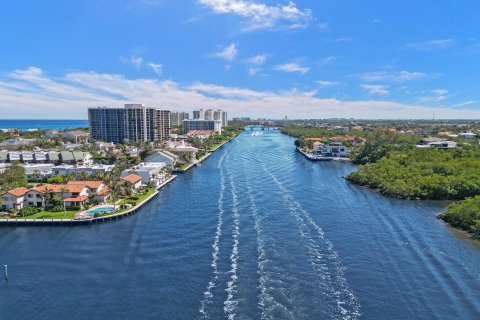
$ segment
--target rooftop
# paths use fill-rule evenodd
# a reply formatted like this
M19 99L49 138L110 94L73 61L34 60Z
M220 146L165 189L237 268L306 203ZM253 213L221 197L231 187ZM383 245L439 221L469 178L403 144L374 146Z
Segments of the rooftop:
M121 179L132 184L135 184L142 180L142 177L136 174L131 174L127 176L122 178Z

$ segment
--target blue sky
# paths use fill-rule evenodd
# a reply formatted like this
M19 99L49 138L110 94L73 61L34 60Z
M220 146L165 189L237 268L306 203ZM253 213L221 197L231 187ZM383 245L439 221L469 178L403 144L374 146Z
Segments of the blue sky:
M255 0L130 0L36 1L17 0L0 2L0 118L86 118L86 108L102 105L117 106L132 102L170 109L190 111L196 108L224 108L233 116L308 118L346 117L365 118L431 118L434 112L437 118L480 118L480 1L463 1L319 0L289 1Z

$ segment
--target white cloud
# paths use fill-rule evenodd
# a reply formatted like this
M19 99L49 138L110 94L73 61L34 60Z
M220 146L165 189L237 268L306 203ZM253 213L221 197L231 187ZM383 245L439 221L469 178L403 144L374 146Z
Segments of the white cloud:
M303 74L307 73L310 69L309 67L303 67L298 64L299 63L293 62L291 63L290 63L278 65L275 68L275 70L283 71L288 72L297 72Z
M430 118L434 111L438 118L465 118L476 119L480 118L480 111L471 109L436 107L403 104L398 102L375 100L348 101L335 99L323 99L316 96L314 91L306 92L297 90L283 91L262 91L200 83L188 86L182 86L171 80L145 79L128 79L121 75L90 72L70 72L58 77L51 77L36 66L25 69L17 70L8 74L0 74L0 117L4 119L27 118L86 119L88 107L107 106L121 106L128 102L136 102L148 105L176 110L193 109L199 105L225 109L232 115L247 115L253 117L265 117L280 118L287 115L291 118L306 118L351 117L363 119L374 118Z
M321 61L321 65L326 65L331 63L335 61L336 59L336 57L334 56L326 56L328 57L324 57Z
M372 85L362 84L361 86L363 90L369 94L376 95L389 95L388 86L380 85Z
M157 75L161 76L163 71L163 65L161 64L156 64L152 62L147 65L152 68L152 69Z
M442 95L438 95L436 96L429 96L419 97L418 100L421 103L428 104L437 103L445 100L449 98L449 96Z
M229 45L219 52L213 54L214 58L215 57L229 61L233 61L235 58L238 52L236 44L231 44Z
M437 90L432 90L432 93L439 95L444 95L448 93L449 92L448 90L440 89L435 89Z
M262 55L257 55L250 58L246 60L247 63L257 65L263 65L266 60L267 60L267 56L264 54L260 54Z
M452 105L452 106L449 107L452 108L459 108L467 106L474 104L478 104L479 102L480 101L475 101L471 100L473 101L468 101Z
M356 76L362 80L368 82L386 81L395 82L401 82L417 80L427 77L427 73L417 72L411 72L403 70L404 71L394 72L380 71L376 72L364 73Z
M339 85L340 83L336 81L315 81L321 86L332 86Z
M454 39L449 38L447 39L438 39L430 40L422 42L414 42L406 44L406 47L411 49L428 51L435 50L439 50L448 48L454 45L455 43Z
M199 3L211 9L216 13L221 14L233 14L245 18L248 22L247 30L263 29L276 27L299 28L303 28L307 27L313 18L311 10L307 9L302 10L298 8L294 2L290 1L285 4L279 4L275 6L267 5L263 3L259 3L253 0L199 0Z

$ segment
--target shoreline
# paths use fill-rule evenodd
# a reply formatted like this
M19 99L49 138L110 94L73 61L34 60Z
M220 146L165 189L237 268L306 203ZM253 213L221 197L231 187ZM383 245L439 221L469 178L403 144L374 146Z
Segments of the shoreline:
M330 161L349 162L351 163L353 161L349 158L343 157L325 157L325 159L318 158L314 158L310 155L298 147L296 147L296 150L306 157L308 160L316 162L317 161L321 161L325 162Z
M99 217L93 217L89 219L44 219L11 218L0 218L0 227L23 226L74 226L95 224L100 223L123 219L140 211L145 204L149 203L152 199L158 195L160 189L161 189L177 178L174 174L172 177L164 182L158 187L156 188L154 193L133 208L127 209L124 211L111 214ZM195 164L191 164L189 167L182 171L172 171L175 173L183 173L189 170L195 166L199 166L204 161L210 157L214 152L222 148L226 144L238 137L240 133L218 146L211 152L210 152L203 157Z
M157 188L156 188L154 193L140 203L133 207L124 211L99 217L94 217L90 219L83 219L79 220L75 219L28 219L24 218L4 219L5 218L0 219L0 226L73 226L94 224L122 219L126 217L137 213L143 206L151 201L154 197L158 195L159 191L171 182L176 179L175 175L164 182Z

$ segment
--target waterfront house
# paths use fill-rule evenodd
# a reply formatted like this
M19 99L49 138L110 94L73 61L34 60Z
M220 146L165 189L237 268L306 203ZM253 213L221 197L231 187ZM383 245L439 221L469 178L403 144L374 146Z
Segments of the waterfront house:
M166 164L162 162L158 163L154 162L143 162L137 165L136 165L129 169L125 170L121 173L121 177L124 178L132 174L135 174L141 177L142 179L141 183L144 185L149 185L153 187L158 187L161 183L165 181L166 173L167 175L166 168Z
M179 159L179 157L173 153L170 152L165 150L158 150L146 158L145 157L145 162L163 162L167 164L169 166L173 167Z
M110 195L110 190L108 186L103 182L105 181L70 181L66 184L69 185L76 185L85 186L87 189L87 194L90 200L96 202L102 203L106 203L107 200Z
M32 206L40 207L44 206L46 200L44 199L45 193L48 193L55 196L59 197L64 203L65 207L83 207L88 201L88 188L84 185L52 184L41 185L43 186L34 187L28 191L25 205Z
M25 196L29 190L30 189L23 187L22 187L11 190L8 191L2 195L3 201L1 207L3 212L12 209L19 210L23 208L24 204L24 200Z
M347 157L348 155L348 148L342 144L343 143L336 141L338 142L334 142L320 145L314 152L314 155L318 157Z
M130 185L133 190L136 190L140 188L142 183L142 177L136 174L133 174L133 173L121 178L121 179L129 185Z
M196 154L198 151L198 149L192 146L187 145L183 139L179 143L175 142L168 142L166 150L172 153L177 155L179 158L179 162L184 163L190 163L194 164L196 161Z

